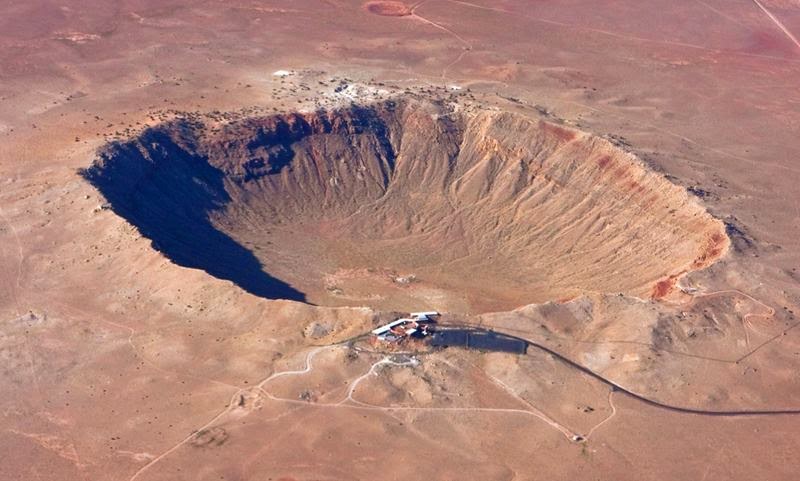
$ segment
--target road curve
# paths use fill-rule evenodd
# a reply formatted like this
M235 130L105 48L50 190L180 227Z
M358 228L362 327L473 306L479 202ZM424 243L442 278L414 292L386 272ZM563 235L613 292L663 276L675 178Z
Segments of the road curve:
M491 331L523 342L530 346L545 352L571 367L578 370L610 387L616 392L651 406L670 411L679 413L704 416L729 417L764 416L787 415L800 415L800 408L794 409L790 408L770 410L708 410L685 407L667 404L647 397L632 391L550 348L529 339L506 333L501 330L491 329ZM453 328L484 332L488 333L489 329L468 324L456 323L449 323L438 326L442 329Z

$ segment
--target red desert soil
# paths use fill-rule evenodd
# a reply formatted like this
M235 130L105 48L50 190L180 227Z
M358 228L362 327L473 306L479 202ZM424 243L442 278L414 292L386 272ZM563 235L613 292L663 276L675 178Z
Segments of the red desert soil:
M364 4L364 8L369 12L377 15L388 16L407 16L413 13L412 7L409 6L402 2L396 1L371 1Z
M795 127L800 123L800 9L796 1L640 0L366 2L362 0L137 1L17 0L0 6L0 454L0 479L19 481L180 481L359 479L612 480L795 480L800 433L800 145ZM525 355L405 344L392 347L354 338L411 310L444 310L440 323L488 329L529 341ZM413 18L418 21L393 21L375 14Z

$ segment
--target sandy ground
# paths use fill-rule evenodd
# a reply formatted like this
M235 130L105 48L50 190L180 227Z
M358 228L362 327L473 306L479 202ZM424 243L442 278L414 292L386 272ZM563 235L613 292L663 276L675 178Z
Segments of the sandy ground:
M0 322L0 413L0 478L25 480L278 479L794 479L800 415L776 414L729 418L672 412L630 398L534 349L522 357L452 350L398 359L329 346L369 329L375 322L371 309L319 307L252 296L231 283L173 264L112 210L77 171L92 164L101 145L183 112L262 114L368 99L381 87L467 89L485 103L529 115L544 115L611 140L693 195L713 215L726 223L732 249L710 268L680 278L671 294L660 300L619 295L612 284L601 292L575 292L573 298L464 319L527 336L626 388L664 403L708 410L800 410L800 335L795 314L800 307L800 197L797 131L800 10L788 1L608 2L473 2L429 0L402 8L333 1L151 2L2 2L0 24ZM328 95L301 78L341 78L360 86ZM583 444L570 441L573 433L589 437Z

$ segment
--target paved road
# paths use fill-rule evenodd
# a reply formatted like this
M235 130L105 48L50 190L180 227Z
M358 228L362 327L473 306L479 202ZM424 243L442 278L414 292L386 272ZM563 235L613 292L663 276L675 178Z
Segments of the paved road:
M493 329L496 333L526 342L528 346L546 352L567 365L588 375L609 386L615 391L649 405L674 412L706 416L729 417L760 416L789 415L800 415L800 409L748 410L710 410L685 407L667 404L634 392L579 363L535 341L529 339L506 333L501 330ZM439 328L471 329L477 331L485 331L487 329L468 324L449 323L440 325Z

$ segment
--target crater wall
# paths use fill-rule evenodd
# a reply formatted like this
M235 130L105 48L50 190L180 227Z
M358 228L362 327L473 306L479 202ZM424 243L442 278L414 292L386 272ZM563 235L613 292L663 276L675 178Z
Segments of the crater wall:
M253 294L330 305L367 305L382 309L433 308L463 313L511 309L525 304L572 297L585 292L619 292L644 297L666 295L681 274L707 266L725 252L729 243L722 223L710 216L692 196L602 138L522 115L494 110L464 112L445 104L414 99L399 99L376 104L310 113L291 113L216 125L177 121L150 129L134 140L108 146L84 175L107 197L113 208L153 241L154 246L180 265L204 269L212 275L234 281Z

